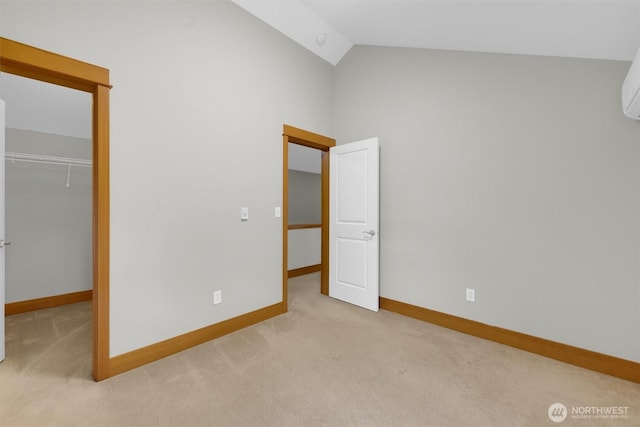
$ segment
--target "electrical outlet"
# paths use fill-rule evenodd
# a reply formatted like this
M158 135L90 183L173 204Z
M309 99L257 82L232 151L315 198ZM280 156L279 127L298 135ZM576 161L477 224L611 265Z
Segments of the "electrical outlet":
M214 305L222 303L221 290L217 290L219 291L214 291L213 296L213 301Z
M466 288L466 301L473 302L475 302L475 290L470 288Z

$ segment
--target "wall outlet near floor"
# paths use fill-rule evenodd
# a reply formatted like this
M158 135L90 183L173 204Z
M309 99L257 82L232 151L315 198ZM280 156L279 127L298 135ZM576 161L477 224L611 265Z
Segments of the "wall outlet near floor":
M221 290L217 290L219 291L214 291L213 296L213 301L214 305L216 304L220 304L222 301Z
M475 289L467 288L466 289L466 301L473 302L475 302Z

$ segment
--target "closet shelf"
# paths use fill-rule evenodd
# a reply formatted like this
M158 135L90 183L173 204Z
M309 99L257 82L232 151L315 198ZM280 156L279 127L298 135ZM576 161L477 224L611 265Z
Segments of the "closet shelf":
M73 158L60 157L22 153L12 152L5 152L5 160L13 161L48 164L84 167L92 167L92 161L90 160Z

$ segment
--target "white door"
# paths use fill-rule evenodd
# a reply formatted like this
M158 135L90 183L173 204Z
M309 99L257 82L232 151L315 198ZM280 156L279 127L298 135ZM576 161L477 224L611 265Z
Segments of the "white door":
M342 145L330 148L330 239L329 296L375 311L379 309L379 149L378 137Z
M4 360L5 356L5 268L4 242L5 224L5 211L4 207L5 199L4 195L5 189L4 180L5 172L4 174L5 166L4 156L5 150L5 102L0 99L0 185L0 362Z

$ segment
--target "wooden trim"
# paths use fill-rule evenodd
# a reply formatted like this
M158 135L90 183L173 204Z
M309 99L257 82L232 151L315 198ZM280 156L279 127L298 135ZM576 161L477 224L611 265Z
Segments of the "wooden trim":
M329 268L330 264L329 243L330 224L329 220L330 216L330 170L329 162L330 156L329 151L322 152L321 163L321 202L322 208L321 219L322 223L321 234L321 263L322 267L321 274L321 287L320 292L324 295L329 295Z
M282 314L282 303L277 303L233 318L172 338L111 358L111 375L116 375L155 361L179 352L239 330L276 316Z
M288 310L288 216L288 163L289 141L289 137L285 134L283 134L283 191L282 224L283 239L282 246L283 250L282 261L282 281L283 279L282 311L286 313Z
M92 290L85 290L87 291L82 291L46 297L10 303L5 304L5 316L13 315L41 309L50 308L70 304L91 300L93 292Z
M289 224L288 227L289 230L308 229L319 228L323 227L322 226L322 224Z
M326 151L331 147L336 145L336 140L325 136L300 129L285 124L283 127L283 134L288 136L290 142Z
M94 93L93 140L94 138L93 157L93 249L94 300L93 305L93 344L94 348L93 365L94 378L99 381L110 376L109 369L109 328L110 322L109 313L110 273L110 168L109 95L109 90L106 86L97 85Z
M560 361L634 382L640 383L640 363L635 362L576 347L489 325L402 302L380 297L380 308L457 331L513 347Z
M288 277L290 278L304 275L323 270L322 269L322 264L318 264L314 265L290 270L288 272Z
M305 146L322 150L321 170L322 202L321 225L321 293L328 296L329 284L329 149L337 144L334 139L307 131L284 124L283 129L283 224L288 224L288 153L289 143L294 143ZM283 311L286 312L288 308L288 286L287 282L288 276L288 234L289 226L283 226Z
M0 37L0 71L89 92L93 95L93 268L94 275L93 292L93 326L94 330L93 353L93 376L98 381L110 376L109 365L109 220L109 94L109 71L110 70Z
M2 71L52 83L59 85L66 86L90 92L96 84L110 87L109 80L109 70L101 67L50 52L11 40L0 37L0 47L2 67Z

